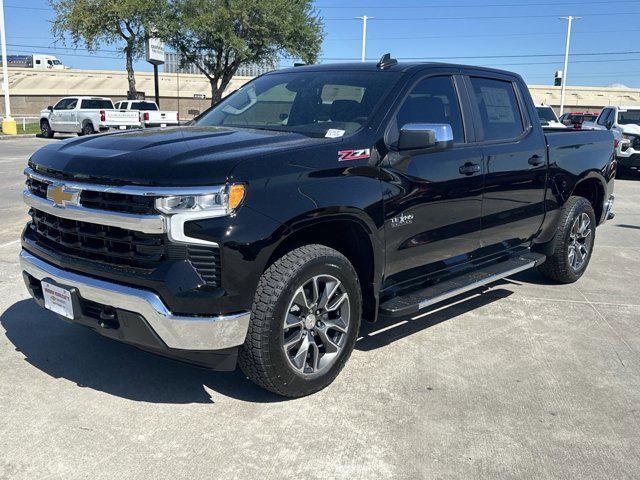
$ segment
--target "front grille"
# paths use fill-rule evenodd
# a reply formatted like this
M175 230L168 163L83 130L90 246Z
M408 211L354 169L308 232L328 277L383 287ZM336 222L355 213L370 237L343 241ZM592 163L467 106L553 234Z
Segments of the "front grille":
M119 193L83 190L80 197L80 204L87 208L125 213L146 215L157 214L154 207L154 198L150 196L134 195ZM47 198L47 189L48 183L31 177L29 177L26 183L28 188L31 193L41 198Z
M158 267L164 262L186 260L190 261L207 285L220 286L220 259L218 247L185 245L170 243L165 234L150 234L114 227L61 218L32 208L29 212L33 220L29 227L41 244L49 250L76 258L126 268L140 269L150 271Z
M632 137L632 148L635 150L640 150L640 136L636 136Z

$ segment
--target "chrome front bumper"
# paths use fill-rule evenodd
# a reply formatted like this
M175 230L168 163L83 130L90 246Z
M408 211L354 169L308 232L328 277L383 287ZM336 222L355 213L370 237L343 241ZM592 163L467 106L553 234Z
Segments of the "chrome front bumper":
M609 220L612 220L615 216L615 212L614 214L613 209L615 198L613 194L609 196L609 198L604 203L604 217L603 222L605 222Z
M43 261L24 250L20 254L21 269L38 280L50 279L64 286L75 287L83 299L104 305L136 313L144 317L150 326L169 348L187 350L221 350L243 344L248 330L250 312L244 312L236 314L210 317L191 316L180 316L172 314L157 295L151 292L100 280L65 271Z

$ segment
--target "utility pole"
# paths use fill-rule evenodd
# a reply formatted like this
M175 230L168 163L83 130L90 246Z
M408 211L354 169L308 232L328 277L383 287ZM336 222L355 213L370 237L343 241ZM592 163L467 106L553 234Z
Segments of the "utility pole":
M361 61L364 62L366 61L366 47L367 25L367 21L376 18L374 17L369 17L365 15L365 16L360 17L356 17L354 18L363 20L362 37L362 44Z
M565 95L567 80L568 61L569 57L570 45L571 34L572 24L573 20L578 20L583 17L579 17L570 16L566 17L559 17L563 20L568 20L566 42L565 54L564 61L564 67L561 86L561 94L560 115L564 114Z
M5 104L5 114L2 123L2 130L4 134L17 135L17 126L15 121L11 116L9 90L9 85L8 62L6 47L4 8L3 0L0 0L0 37L3 71L3 78L2 89L4 94Z

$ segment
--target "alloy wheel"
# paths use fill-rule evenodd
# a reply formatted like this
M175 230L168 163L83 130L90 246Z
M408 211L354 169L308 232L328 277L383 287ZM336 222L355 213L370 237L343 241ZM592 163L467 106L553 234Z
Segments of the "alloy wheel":
M592 242L592 234L591 219L587 213L581 213L575 218L570 231L568 254L568 260L570 265L574 271L579 271L585 264L588 258Z
M283 326L283 350L290 364L298 373L306 376L319 374L327 370L336 360L345 347L350 321L350 301L346 289L338 279L330 275L318 275L304 282L295 292L286 311Z

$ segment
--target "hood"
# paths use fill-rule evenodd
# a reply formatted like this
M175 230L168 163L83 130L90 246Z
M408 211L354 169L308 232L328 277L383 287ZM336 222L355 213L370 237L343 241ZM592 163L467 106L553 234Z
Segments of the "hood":
M626 125L620 125L621 131L625 134L640 135L640 125L634 124L628 124Z
M329 141L322 138L311 138L300 134L261 130L191 126L183 127L129 131L66 140L50 144L36 152L30 159L30 165L43 173L56 174L79 181L93 181L111 184L133 184L163 186L198 186L224 183L234 166L242 160Z

